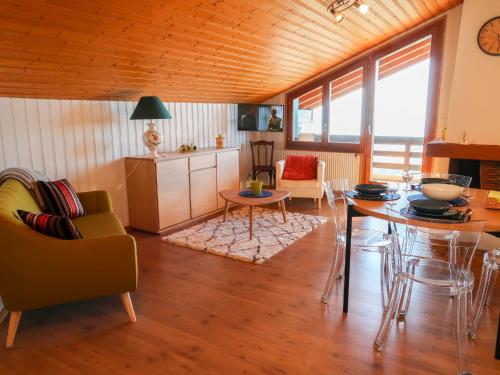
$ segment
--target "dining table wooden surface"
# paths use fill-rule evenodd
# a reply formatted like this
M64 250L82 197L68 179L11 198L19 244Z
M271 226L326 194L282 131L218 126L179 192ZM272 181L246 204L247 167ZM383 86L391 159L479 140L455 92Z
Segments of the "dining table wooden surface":
M371 201L351 198L347 197L347 203L346 244L344 270L343 312L348 313L349 295L350 261L351 249L352 217L358 217L369 216L385 220L389 219L387 212L388 207L397 212L408 205L408 195L419 194L421 192L413 190L407 191L401 189L397 192L401 197L392 205L386 201ZM470 199L469 206L472 210L471 220L482 220L486 221L485 232L491 233L500 238L500 210L488 209L484 208L483 202L488 190L472 189L475 193L474 197ZM440 228L440 226L449 226L449 224L443 224L433 223L416 220L410 220L414 221L416 226L432 228ZM462 223L455 224L458 229ZM458 209L465 209L465 207L454 207Z
M389 219L385 208L390 207L397 212L402 208L407 206L409 202L407 198L409 195L420 194L420 192L412 190L410 191L405 191L401 190L397 192L401 197L393 206L389 205L387 201L371 201L348 198L349 204L353 205L355 210L359 213L368 216L376 217L385 220ZM475 193L475 197L470 200L470 207L472 210L471 220L485 221L485 232L500 232L500 210L490 209L485 208L483 203L488 190L472 189ZM440 224L431 224L427 222L424 223L415 219L415 224L430 227L439 227ZM460 207L454 207L459 210L463 208Z
M352 225L352 217L369 216L385 220L389 219L387 212L388 207L397 212L408 205L408 196L421 193L414 190L406 191L401 189L397 193L402 197L394 202L392 205L386 201L371 201L351 198L347 197L347 205L346 242L344 270L343 312L348 314L351 245ZM500 237L500 210L490 209L484 208L484 199L489 190L472 189L475 193L474 197L469 200L468 207L472 209L471 220L486 221L484 231ZM414 221L416 226L420 226L439 229L444 224L433 223L416 220L410 220ZM496 358L500 360L500 322L499 325L496 346ZM459 229L464 223L453 224ZM454 207L458 209L465 209L465 207ZM449 226L449 224L444 225Z

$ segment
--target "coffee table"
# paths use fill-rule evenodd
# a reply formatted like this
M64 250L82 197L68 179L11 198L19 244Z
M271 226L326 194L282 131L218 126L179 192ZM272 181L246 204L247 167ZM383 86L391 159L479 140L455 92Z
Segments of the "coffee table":
M283 190L266 190L272 192L272 196L260 198L243 197L239 195L241 190L233 189L229 190L226 190L219 192L220 197L225 200L224 221L226 221L228 211L229 207L229 203L233 203L244 206L249 206L249 220L250 240L253 240L253 208L256 206L269 205L267 204L278 203L281 208L284 222L287 222L286 216L285 199L290 196L290 192Z

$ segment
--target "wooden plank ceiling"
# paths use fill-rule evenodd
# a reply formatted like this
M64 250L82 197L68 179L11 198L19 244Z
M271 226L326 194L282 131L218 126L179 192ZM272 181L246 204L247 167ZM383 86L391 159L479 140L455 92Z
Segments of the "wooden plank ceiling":
M459 4L463 0L364 0L371 10L363 16L353 8L345 12L345 18L340 25L332 23L332 16L325 10L331 1L313 0L93 0L0 0L0 96L72 99L135 99L142 95L159 95L166 101L211 102L259 102L291 87Z

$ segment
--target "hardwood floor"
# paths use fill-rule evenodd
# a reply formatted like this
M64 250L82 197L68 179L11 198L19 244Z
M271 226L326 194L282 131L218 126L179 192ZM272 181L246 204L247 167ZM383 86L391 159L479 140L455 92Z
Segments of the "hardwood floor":
M415 289L407 322L393 328L384 353L376 353L372 347L381 315L379 284L379 254L355 250L352 257L350 313L346 316L342 315L341 300L342 283L338 282L328 306L321 305L320 299L332 254L333 228L329 221L264 264L256 265L166 244L157 236L134 232L138 241L139 267L139 289L131 295L137 316L137 323L130 324L119 295L24 313L13 348L0 350L0 374L117 374L390 374L455 374L455 348L453 336L453 307L451 298L432 296ZM497 287L491 308L486 309L478 331L478 338L472 343L471 356L474 374L492 374L500 372L500 362L493 359L500 300L500 287ZM319 214L310 200L295 199L286 206L291 211ZM2 341L6 334L6 323L0 328ZM329 216L329 206L324 204L321 213ZM482 259L479 255L475 267L477 271Z

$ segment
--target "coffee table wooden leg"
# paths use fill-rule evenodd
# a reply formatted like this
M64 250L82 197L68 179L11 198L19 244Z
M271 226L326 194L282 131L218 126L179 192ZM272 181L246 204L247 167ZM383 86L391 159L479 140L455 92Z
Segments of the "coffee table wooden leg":
M284 223L288 222L287 221L286 215L285 200L282 200L281 203L281 207Z
M227 200L226 199L225 204L224 217L223 221L225 222L227 218L227 216L229 205L229 201Z
M253 238L253 206L250 206L249 209L249 230L250 234L249 236L251 241Z

